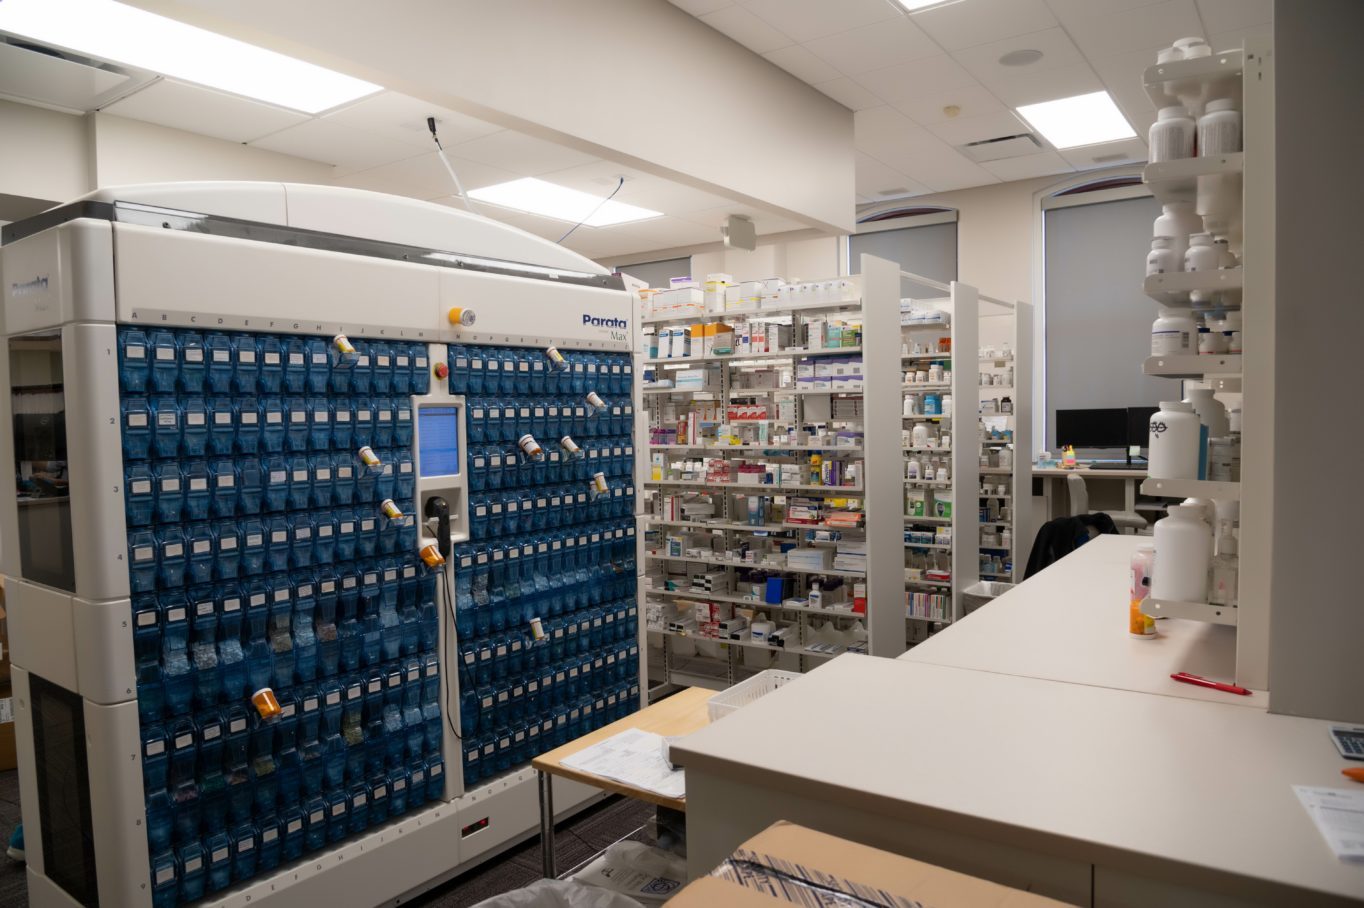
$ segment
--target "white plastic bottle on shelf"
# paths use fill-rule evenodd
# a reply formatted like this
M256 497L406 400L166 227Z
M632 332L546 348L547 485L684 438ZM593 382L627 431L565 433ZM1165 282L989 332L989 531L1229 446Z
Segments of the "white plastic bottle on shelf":
M1186 60L1210 56L1212 52L1210 46L1205 39L1199 36L1192 36L1178 39L1173 44L1173 48L1180 53L1180 59Z
M1237 256L1229 250L1229 243L1226 237L1216 237L1214 242L1218 249L1220 258L1219 267L1224 270L1236 268L1240 264Z
M1197 233L1190 236L1188 248L1184 255L1184 270L1188 272L1207 271L1214 271L1220 269L1221 259L1220 251L1214 246L1211 235L1207 233Z
M1150 276L1156 274L1169 273L1181 271L1183 267L1182 256L1177 255L1173 247L1175 241L1169 236L1159 236L1152 239L1151 248L1146 260L1146 275Z
M1012 469L1014 464L1014 455L1013 444L1001 447L998 454L999 469Z
M1238 152L1242 151L1242 116L1236 109L1236 103L1233 99L1223 98L1208 101L1204 113L1197 121L1198 156L1213 156Z
M1208 426L1208 437L1221 437L1231 432L1226 406L1214 396L1214 391L1206 388L1195 388L1188 391L1185 401L1193 407L1203 425Z
M1209 603L1234 607L1238 601L1238 543L1230 521L1220 521L1217 542L1217 552L1212 561L1209 595Z
M1194 121L1185 107L1176 104L1159 109L1156 122L1149 129L1149 154L1151 163L1166 162L1193 157L1196 126Z
M1163 356L1194 353L1194 339L1197 333L1196 321L1185 311L1167 307L1161 307L1159 317L1153 322L1151 332L1151 353L1155 356Z
M1242 354L1242 313L1238 310L1231 310L1226 313L1222 323L1222 329L1226 344L1226 353L1231 354Z
M1197 479L1199 475L1201 422L1192 405L1178 401L1161 402L1160 409L1150 417L1148 475L1155 479Z
M1170 506L1167 516L1156 523L1154 528L1155 568L1151 588L1151 598L1159 600L1201 602L1207 601L1212 554L1212 539L1211 528L1202 518L1199 508L1186 505Z
M1171 247L1181 264L1189 243L1189 237L1204 230L1203 220L1195 211L1195 204L1190 201L1177 201L1164 204L1162 208L1162 214L1156 218L1153 224L1153 237L1162 236L1171 238Z
M1204 327L1199 329L1197 351L1201 355L1218 355L1226 352L1225 339L1222 332L1220 319L1208 313L1204 320Z

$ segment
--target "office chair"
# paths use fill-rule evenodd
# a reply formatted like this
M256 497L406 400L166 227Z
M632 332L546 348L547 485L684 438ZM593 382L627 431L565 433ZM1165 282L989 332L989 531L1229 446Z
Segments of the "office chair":
M1089 508L1089 498L1084 477L1075 472L1066 477L1070 508L1069 512L1072 517L1093 513ZM1120 512L1105 512L1112 520L1120 533L1129 532L1133 534L1148 528L1148 523L1141 516Z

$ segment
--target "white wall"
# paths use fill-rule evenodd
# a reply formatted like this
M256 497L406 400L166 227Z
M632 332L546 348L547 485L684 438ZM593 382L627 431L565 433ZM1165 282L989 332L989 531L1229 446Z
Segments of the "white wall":
M777 212L824 229L851 229L854 218L854 157L851 111L664 0L497 0L448 0L386 4L379 15L371 0L248 0L211 4L190 0L133 0L138 5L325 65L485 120Z
M65 201L89 190L89 159L85 118L0 99L0 193L55 202Z

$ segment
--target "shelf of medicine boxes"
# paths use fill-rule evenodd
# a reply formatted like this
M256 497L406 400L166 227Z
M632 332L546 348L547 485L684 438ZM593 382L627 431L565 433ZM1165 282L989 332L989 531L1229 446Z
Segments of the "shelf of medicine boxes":
M692 555L679 555L675 556L650 552L645 555L646 560L659 562L670 561L681 561L692 563L726 567L743 568L773 572L820 576L830 576L861 579L865 577L865 572L831 569L794 567L783 564L755 561L751 562L725 558L704 557Z
M1141 483L1141 492L1146 495L1170 498L1187 498L1191 497L1230 501L1241 499L1240 482L1176 479L1158 479L1149 477Z
M805 349L791 349L773 352L751 353L740 353L717 355L668 358L651 358L644 361L645 365L654 366L674 365L682 367L695 363L712 362L745 362L816 356L862 354L862 346L847 346L845 347Z
M832 311L862 308L862 300L859 296L845 300L800 304L781 307L748 307L727 309L722 312L712 312L680 314L667 314L644 317L640 320L641 324L666 324L720 321L728 318L747 317L777 318L809 312Z
M823 608L810 606L795 606L784 604L774 604L755 598L712 593L694 590L670 590L646 589L645 595L664 598L732 604L777 611L792 612L835 618L852 618L861 619L866 617L866 612L856 612L850 609Z
M664 488L671 487L690 487L740 491L747 493L760 493L779 494L787 492L797 492L802 494L817 493L829 494L833 497L861 497L866 493L862 488L818 485L779 485L719 482L700 480L647 480L642 483L646 487Z
M811 452L830 452L856 454L863 454L862 446L842 445L813 445L770 443L742 443L729 445L711 445L654 444L646 446L648 450L655 451L673 450L671 451L703 452L710 454L718 454L730 452L744 453L748 451L788 451Z
M653 631L670 637L683 638L695 641L769 651L779 654L820 658L832 658L847 652L866 653L865 640L858 641L847 647L841 647L832 652L823 652L811 650L798 640L794 647L776 646L742 639L738 640L706 636L687 632L667 629ZM864 615L854 617L864 618Z
M1239 309L1241 304L1240 292L1243 287L1243 271L1241 267L1227 269L1190 272L1174 272L1149 275L1144 279L1143 290L1146 296L1169 307L1186 307L1192 305L1190 295L1194 292L1205 294L1223 294L1215 304L1209 302L1209 308L1226 309Z

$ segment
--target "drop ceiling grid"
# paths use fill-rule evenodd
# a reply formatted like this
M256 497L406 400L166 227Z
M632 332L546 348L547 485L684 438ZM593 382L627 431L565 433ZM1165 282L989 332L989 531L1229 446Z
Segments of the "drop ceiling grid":
M857 0L846 5L817 0L673 0L682 10L705 9L699 17L855 111L859 201L878 199L871 187L905 186L923 193L999 181L1092 168L1146 157L1144 135L1155 115L1138 82L1140 70L1154 60L1155 51L1181 36L1197 34L1215 42L1223 32L1233 41L1272 19L1272 0L965 0L907 15L891 0ZM984 166L973 163L952 146L993 136L1013 122L1012 108L1028 103L1107 89L1137 132L1138 138L1060 152L1046 145L1038 154ZM1032 66L1003 67L997 59L1013 49L1041 49L1044 58ZM962 109L953 119L942 112L949 103ZM744 29L726 29L729 21L744 22ZM1121 157L1096 164L1094 157ZM814 65L810 55L828 65Z

